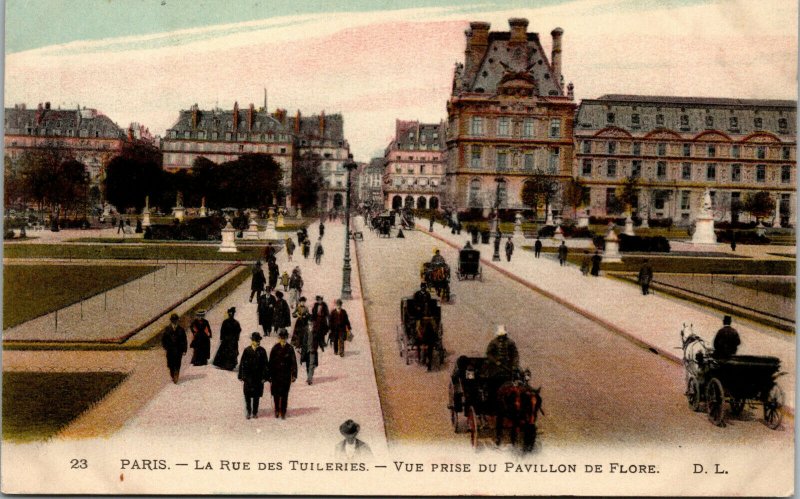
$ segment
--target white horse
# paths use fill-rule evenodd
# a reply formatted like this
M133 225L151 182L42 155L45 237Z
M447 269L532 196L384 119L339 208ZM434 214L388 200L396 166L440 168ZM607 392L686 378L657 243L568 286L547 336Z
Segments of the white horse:
M683 356L683 363L687 372L687 377L691 375L696 377L700 374L701 370L700 366L709 358L709 349L702 338L693 331L693 324L688 326L684 323L681 333Z

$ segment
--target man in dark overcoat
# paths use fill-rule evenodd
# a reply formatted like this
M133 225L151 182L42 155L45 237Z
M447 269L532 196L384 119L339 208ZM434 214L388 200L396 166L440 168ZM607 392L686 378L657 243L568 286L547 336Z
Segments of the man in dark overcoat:
M186 354L188 349L186 331L178 323L179 319L178 315L173 313L170 318L170 324L165 329L162 334L162 346L166 352L167 364L173 383L177 384L180 372L182 357Z
M324 235L325 231L325 226L323 222L321 221L320 220L319 229L319 236L320 240Z
M197 310L195 319L192 322L190 327L192 334L192 341L189 347L193 348L193 355L191 363L196 366L207 365L210 354L210 340L212 336L211 330L209 322L205 318L206 310Z
M303 240L302 247L302 251L304 259L308 259L308 258L310 254L310 241L307 237Z
M251 336L251 345L244 350L241 357L239 369L238 379L243 382L243 390L245 399L246 415L247 419L258 417L259 402L264 390L264 383L269 380L269 372L268 357L265 349L260 346L261 336L258 332L253 332Z
M300 355L301 363L306 365L307 379L307 384L311 385L313 382L314 369L318 366L318 351L320 342L311 327L307 325L301 328L298 332L300 343L301 357Z
M291 312L288 303L283 298L283 294L280 290L275 292L276 302L273 311L273 328L277 331L282 328L286 328L288 329L291 324Z
M508 263L509 262L510 262L514 249L514 245L511 236L509 236L505 246L505 251Z
M329 330L329 318L330 314L329 309L322 296L317 295L315 299L315 303L312 309L311 316L313 331L320 348L324 351L325 345L325 338Z
M592 276L599 276L600 268L602 258L599 253L599 251L595 251L595 253L591 259L591 270L590 272Z
M275 412L275 416L285 420L288 403L288 396L291 385L296 379L298 371L296 354L294 349L287 341L289 335L287 329L281 328L279 332L279 342L274 345L269 356L269 369L271 384L271 393L274 400Z
M262 267L261 261L259 259L254 265L252 270L251 287L251 292L249 302L253 302L253 295L260 296L263 291L266 281Z
M740 338L737 330L731 326L732 320L731 315L725 315L723 321L723 327L717 331L713 342L714 348L713 354L715 358L728 358L736 354L738 347L740 344Z
M270 260L267 265L268 265L268 286L273 289L277 286L278 278L280 274L279 272L279 268L275 260Z
M268 287L266 293L259 298L257 312L259 325L261 325L265 336L270 336L273 325L274 308L277 301L272 289Z
M331 311L329 320L330 334L334 341L334 353L342 357L344 356L344 345L351 327L347 312L342 307L342 299L336 299L336 306L333 311Z
M534 252L535 258L539 258L542 248L542 243L538 236L534 244Z
M563 240L558 248L558 253L559 263L562 267L563 266L567 259L568 249L564 241Z
M238 351L238 347L241 330L240 324L234 317L236 311L236 307L232 307L227 310L228 317L223 321L220 331L220 345L212 363L219 368L231 371L235 369L239 355ZM263 301L263 295L259 300Z
M645 259L641 268L638 275L638 281L641 287L643 295L648 295L651 282L653 278L653 270L650 264L648 259Z

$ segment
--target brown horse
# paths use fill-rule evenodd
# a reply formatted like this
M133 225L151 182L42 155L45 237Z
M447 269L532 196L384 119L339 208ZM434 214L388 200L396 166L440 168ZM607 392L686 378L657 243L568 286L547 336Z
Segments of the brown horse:
M438 325L436 320L431 317L425 317L417 321L416 332L416 337L418 352L418 357L420 362L424 362L427 366L428 371L432 370L433 357L434 351L439 339L438 334Z
M532 451L535 443L537 430L536 425L538 413L544 415L540 393L541 388L534 389L521 379L503 383L497 393L496 434L495 442L498 446L502 439L505 420L509 420L511 431L511 444L516 446L517 431L521 429L523 438L522 449L526 453Z

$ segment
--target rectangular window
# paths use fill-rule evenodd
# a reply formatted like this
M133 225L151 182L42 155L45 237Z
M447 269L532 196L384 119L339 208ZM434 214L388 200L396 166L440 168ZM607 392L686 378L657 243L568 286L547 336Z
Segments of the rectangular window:
M472 168L481 168L481 154L482 156L481 146L473 145L471 148L471 164L470 162Z
M764 146L758 146L757 149L757 159L765 159L766 157L766 147Z
M762 183L766 181L766 165L757 165L756 168L756 181Z
M681 199L680 203L681 207L681 210L689 210L690 208L690 191L681 191Z
M784 183L790 183L791 181L791 169L790 165L785 165L781 166L781 182Z
M508 151L503 149L497 150L497 170L506 170L508 167Z
M510 136L510 121L508 117L500 117L498 121L498 136Z
M483 135L483 118L478 116L473 116L471 119L471 135L475 135L479 136Z
M683 180L691 180L691 163L685 162L683 163L682 164L681 175Z
M654 195L654 206L656 210L663 210L665 206L665 200L666 198L665 191L656 191Z
M612 178L616 177L617 164L617 160L609 159L611 160L607 160L607 177Z
M763 125L763 121L761 117L758 117L754 118L754 127L757 129L761 129Z
M585 176L591 176L592 172L592 160L590 159L584 159L582 163L582 175Z
M584 140L582 143L582 153L587 154L591 153L591 142L589 141Z
M609 112L608 114L607 112L607 123L612 124L615 122L615 115L613 112Z
M691 145L687 143L684 143L683 146L683 156L686 157L690 157L691 155Z
M534 168L534 155L531 153L528 153L524 154L524 169L528 171L532 171Z
M732 130L737 130L738 128L738 118L736 117L730 117L729 120L729 128Z
M713 128L714 126L714 119L712 115L706 115L705 120L706 129L707 128Z
M657 154L660 156L665 156L666 154L666 143L658 143L657 146Z
M738 145L732 145L731 150L731 156L734 158L739 158L740 156L740 146Z
M560 148L552 148L549 159L549 172L554 174L558 172L560 165Z
M716 149L715 145L708 145L707 150L707 156L712 158L716 156Z
M790 148L785 146L782 148L781 155L782 159L785 160L789 160L790 158Z
M550 124L550 138L561 138L561 119L551 119Z
M732 164L731 167L731 181L736 182L742 181L741 180L741 164Z
M681 130L685 130L683 131L689 130L689 119L688 115L684 114L680 116L680 126Z
M632 163L631 176L635 178L637 178L641 176L642 161L640 160L633 160Z
M778 123L780 132L786 132L788 127L788 122L786 118L779 118Z
M660 161L658 162L657 163L657 170L656 174L658 179L666 179L667 175L667 163L664 161Z
M640 156L641 154L641 143L639 142L633 142L632 150L632 154L635 156Z
M402 167L398 165L396 166L395 167L395 173L397 174L401 174L402 172Z
M420 165L420 172L419 170L420 175L424 175L425 173L425 165Z
M526 138L532 138L534 135L534 120L529 118L524 120L523 129L523 136Z
M714 163L708 163L707 166L707 180L711 181L716 180L716 164Z
M607 144L607 153L610 154L616 154L616 142L610 140Z
M659 126L664 126L664 115L662 114L657 114L656 117L656 125Z
M631 115L631 125L634 126L639 126L640 124L640 115L636 113L635 113Z

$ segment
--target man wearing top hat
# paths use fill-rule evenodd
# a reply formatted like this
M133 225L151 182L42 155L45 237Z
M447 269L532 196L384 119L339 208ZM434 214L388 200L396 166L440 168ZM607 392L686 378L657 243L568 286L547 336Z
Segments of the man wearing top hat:
M490 342L486 350L488 374L492 376L504 377L510 379L513 371L519 368L519 354L514 341L509 338L506 329L504 325L498 325L495 336Z
M372 453L370 447L364 442L356 438L360 430L360 426L350 418L339 427L340 432L345 438L336 445L335 452L337 459L347 461L355 461L367 459L372 457Z
M273 308L272 325L275 330L278 331L282 328L288 328L291 324L291 313L289 305L284 299L284 294L280 291L276 291L275 296L276 300Z
M195 315L195 319L192 322L190 327L192 334L192 341L189 347L193 348L192 365L198 366L207 365L210 354L210 340L212 336L210 325L205 318L206 310L198 310Z
M322 296L316 295L315 302L311 312L311 317L314 335L319 346L324 352L325 344L325 337L329 329L329 309Z
M296 380L298 371L295 350L287 341L288 337L288 332L285 328L281 328L278 334L279 338L279 342L274 345L269 356L269 369L271 384L271 393L274 400L275 416L285 420L288 403L288 396L291 385Z
M167 364L173 383L177 384L181 366L182 358L188 351L186 332L179 324L179 319L178 315L173 313L170 317L170 324L165 329L162 334L162 346L166 352Z
M246 419L257 418L260 398L263 396L264 383L269 380L269 371L267 354L265 349L260 346L261 336L258 332L251 333L251 345L243 351L240 361L238 379L243 382L243 390L245 399L246 413Z
M237 364L238 355L238 347L241 330L241 327L238 321L233 318L236 312L236 307L232 307L227 310L228 317L223 321L220 331L220 344L212 364L224 370L234 370ZM263 300L262 296L259 300Z
M342 307L342 299L336 299L336 306L330 315L329 322L330 331L329 336L332 338L334 346L334 353L342 357L344 356L345 345L351 326L347 312Z
M254 265L252 270L251 287L251 292L249 302L253 302L253 296L259 297L263 291L264 287L266 283L266 279L264 273L262 269L262 265L259 259Z
M714 344L714 349L713 356L716 358L728 358L736 354L737 351L740 344L740 338L736 329L731 326L732 320L731 315L725 315L723 321L723 327L716 333L713 344Z

